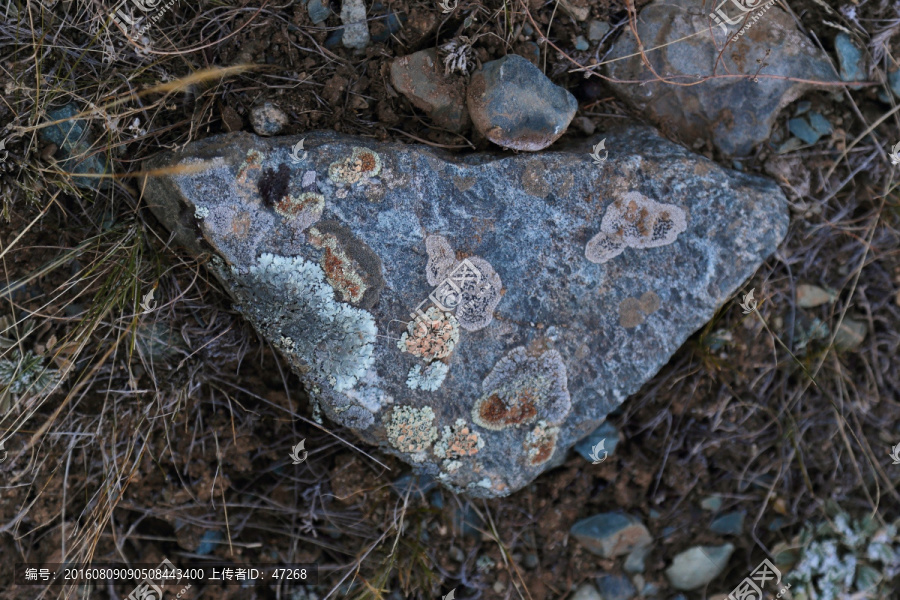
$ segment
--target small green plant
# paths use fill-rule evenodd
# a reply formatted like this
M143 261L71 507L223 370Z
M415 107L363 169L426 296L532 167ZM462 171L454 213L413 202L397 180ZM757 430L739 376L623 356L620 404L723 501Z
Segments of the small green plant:
M846 512L833 507L829 512L834 515L830 521L805 527L791 546L795 551L787 550L778 555L778 562L787 568L785 582L790 583L793 600L834 600L849 598L861 600L887 598L893 582L900 572L900 520L884 525L868 516L861 519L852 519Z
M24 354L18 349L12 349L6 357L0 359L0 416L6 414L18 400L22 396L27 394L33 397L40 397L51 391L59 380L59 372L55 369L48 369L44 367L44 358L28 350Z

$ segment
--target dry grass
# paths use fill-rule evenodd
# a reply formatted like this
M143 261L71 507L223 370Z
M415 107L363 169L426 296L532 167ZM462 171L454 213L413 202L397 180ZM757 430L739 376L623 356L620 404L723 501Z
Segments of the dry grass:
M648 580L678 550L702 540L718 543L695 522L698 499L715 491L748 513L750 533L724 580L738 582L772 547L810 520L823 519L826 498L860 514L896 515L900 507L896 476L886 451L900 440L900 303L900 196L886 149L900 140L897 104L886 110L863 89L829 100L843 123L831 141L791 154L803 167L781 181L785 189L802 189L805 169L811 186L796 198L788 239L747 285L761 298L758 312L747 316L728 303L614 419L627 436L613 460L592 471L577 456L510 499L474 503L442 492L394 493L388 487L404 467L354 446L350 433L315 423L294 375L236 314L200 264L173 250L129 177L139 173L139 160L223 130L229 108L245 114L258 99L277 98L296 116L294 131L323 127L382 138L401 136L449 148L481 147L478 140L427 130L409 106L387 96L379 70L388 58L464 35L477 41L480 61L516 51L526 22L544 39L546 72L573 86L598 69L567 49L571 28L555 4L462 2L451 16L420 2L405 8L437 14L432 41L395 36L386 53L359 57L323 45L330 29L310 26L302 6L283 3L180 3L141 40L129 40L109 20L111 2L8 3L0 7L0 134L10 153L1 177L0 317L4 317L0 355L26 369L29 350L61 378L46 390L38 383L15 397L0 423L9 457L0 467L0 548L17 561L193 561L203 532L222 532L215 555L253 561L318 562L321 596L358 598L437 597L458 586L473 598L563 598L573 585L615 565L584 554L566 535L574 520L617 507L645 515L653 510L676 529L648 561ZM792 11L817 39L830 33L826 19L865 38L872 61L871 79L885 85L887 69L900 66L891 44L900 29L900 19L886 3L839 11L802 1ZM78 186L38 138L50 108L75 101L98 140L78 158L102 155L115 169L96 191ZM837 302L814 309L799 308L794 298L800 282L837 289ZM866 324L866 340L852 351L835 348L834 333L848 317ZM631 26L640 6L603 1L598 9L621 29ZM303 437L311 455L301 467L290 464L286 451ZM814 316L829 326L830 337L805 343ZM73 589L29 587L33 597L74 597ZM124 598L131 586L95 589L91 597ZM626 112L612 100L597 100L607 114ZM11 560L0 563L0 580L11 578ZM301 598L283 585L272 598ZM148 312L141 306L152 289L156 306ZM5 590L0 598L24 598L21 591ZM477 25L465 28L464 16L478 15ZM782 529L768 530L774 516L782 517ZM208 590L204 598L227 598L227 593ZM466 532L460 514L477 521ZM748 169L762 172L762 160L750 161ZM658 538L664 526L647 523Z

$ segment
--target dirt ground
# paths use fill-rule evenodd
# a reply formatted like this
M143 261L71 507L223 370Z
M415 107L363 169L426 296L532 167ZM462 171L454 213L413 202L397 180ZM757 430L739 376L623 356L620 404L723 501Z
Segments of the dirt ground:
M473 41L475 63L539 50L539 63L554 82L574 92L581 106L567 137L602 128L631 116L599 77L584 78L543 36L583 66L601 62L612 38L584 53L573 48L584 28L555 3L462 1L449 15L430 3L383 0L369 11L373 36L387 31L387 14L395 13L404 26L359 54L324 43L340 24L337 3L325 24L314 26L301 2L179 2L149 33L148 46L130 43L107 23L112 3L63 0L52 4L18 4L22 18L13 24L0 8L0 132L16 131L0 181L3 204L0 226L0 357L39 355L61 375L41 394L23 393L0 418L0 434L8 454L0 473L0 598L127 598L135 582L81 588L13 585L13 564L109 561L157 565L165 557L177 565L207 561L317 564L317 585L192 585L183 599L438 598L455 588L457 599L565 598L582 582L623 570L623 559L598 559L568 535L576 520L618 509L641 517L656 541L643 575L665 599L675 596L663 573L675 554L693 545L736 545L728 569L706 589L686 594L692 600L729 592L780 542L789 542L805 523L823 519L825 500L834 500L853 514L877 514L887 522L900 516L899 473L887 454L900 440L900 234L900 195L881 149L900 141L897 111L877 101L878 86L843 92L812 92L805 97L837 127L831 138L791 155L804 166L779 179L792 199L792 224L786 241L747 284L760 298L759 319L730 302L677 352L668 365L610 417L623 439L607 462L593 465L576 454L511 498L471 501L443 490L391 487L410 468L357 442L352 433L329 422L317 426L299 380L238 314L202 265L167 245L167 235L146 208L133 177L144 158L223 131L250 130L249 110L263 101L274 101L290 118L285 135L325 129L459 150L497 150L481 137L439 130L388 85L390 60L464 35ZM74 100L93 113L90 128L118 175L99 191L74 187L36 135L47 110ZM790 3L800 23L830 51L835 30L823 20L864 27L888 49L881 64L898 65L900 16L885 3L849 3L833 16L814 1ZM745 534L733 538L712 533L701 500L721 495L723 511L746 510ZM866 338L852 348L838 348L813 333L819 320L834 331L845 317L865 324ZM628 5L618 1L573 1L619 29L628 28ZM813 309L797 306L796 287L804 282L836 290L836 301ZM773 149L763 147L743 167L759 174ZM295 466L287 454L303 438L308 457ZM784 134L790 109L779 118L778 131ZM846 155L847 141L869 134Z

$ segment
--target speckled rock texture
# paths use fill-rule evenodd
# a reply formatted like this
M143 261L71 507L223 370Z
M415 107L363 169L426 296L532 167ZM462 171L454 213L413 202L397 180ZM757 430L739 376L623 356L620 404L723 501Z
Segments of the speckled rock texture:
M567 450L603 422L607 414L655 374L689 335L703 325L783 238L789 223L785 197L771 180L724 169L666 140L648 127L625 126L601 134L617 155L598 166L588 156L595 139L535 155L452 155L424 146L383 143L326 132L304 133L306 157L295 165L289 154L300 137L260 138L243 132L213 137L148 162L144 169L180 164L183 173L146 179L146 201L178 243L195 255L212 254L209 265L249 321L288 359L304 382L318 411L455 490L478 498L509 495L564 459Z
M825 55L796 28L793 18L777 6L763 1L701 3L694 0L656 0L641 11L637 20L637 29L652 70L643 61L633 34L627 27L607 58L609 76L620 82L610 84L617 93L668 133L688 144L705 139L727 156L748 155L754 146L767 140L780 110L819 82L831 82L839 80ZM756 8L745 13L735 8L742 5ZM686 85L712 75L718 76L695 85ZM724 20L714 10L720 4ZM709 16L715 14L721 25Z
M490 141L503 147L523 151L539 151L549 146L565 133L579 106L573 95L550 81L541 70L525 58L517 55L508 55L503 58L485 63L482 68L473 74L467 92L467 107L475 128Z

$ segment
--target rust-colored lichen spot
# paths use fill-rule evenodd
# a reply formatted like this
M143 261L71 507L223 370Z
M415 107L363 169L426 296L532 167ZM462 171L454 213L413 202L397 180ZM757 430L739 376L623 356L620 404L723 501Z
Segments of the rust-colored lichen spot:
M566 381L566 371L560 354L555 350L547 350L535 356L529 355L525 347L517 347L499 360L482 383L483 394L475 403L472 409L472 418L475 424L490 430L498 431L527 424L539 417L544 421L553 424L561 422L569 412L571 404Z
M314 247L324 250L319 263L325 273L326 278L333 288L342 294L343 300L355 304L361 301L368 287L365 282L356 263L340 248L337 238L331 234L321 232L313 226L308 232L308 240Z
M435 444L434 451L435 455L441 458L452 459L474 456L484 446L484 442L477 433L473 432L463 419L457 419L453 427L444 426L443 433L440 441Z
M642 294L640 298L626 298L620 303L618 308L620 325L625 328L632 328L644 323L646 316L658 310L661 305L661 301L658 295L654 291L649 291Z
M246 239L249 234L251 225L251 220L249 212L243 211L236 216L235 216L231 223L231 234L241 240Z
M236 177L236 182L240 185L245 184L252 171L259 170L261 167L263 156L259 151L253 150L249 150L244 161L239 168Z
M435 307L431 307L424 314L424 319L421 315L407 325L408 331L403 333L397 345L400 350L429 361L444 358L450 355L459 339L459 325L457 320L451 313L442 311Z
M332 181L339 184L354 184L363 179L376 177L381 172L382 164L380 156L375 152L367 148L353 147L351 156L342 160L336 161L329 166L328 174Z
M502 399L498 393L492 394L479 403L478 410L479 422L490 424L490 429L500 429L529 422L537 416L537 408L533 396L535 390L521 389L516 391L506 400Z
M325 200L323 195L312 192L305 192L296 197L290 195L286 195L277 202L274 207L276 212L287 219L293 219L304 213L308 213L310 218L318 221L324 209Z
M528 434L523 445L523 450L525 454L527 464L531 466L538 466L548 461L552 456L555 450L559 429L548 425L545 421L540 421L536 427Z

